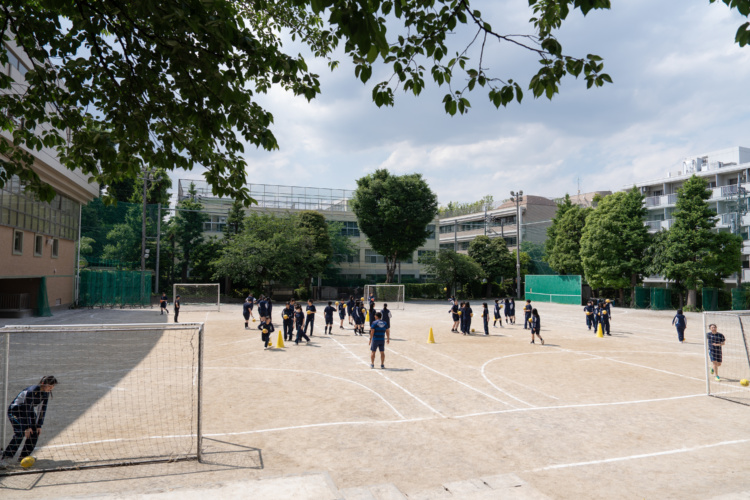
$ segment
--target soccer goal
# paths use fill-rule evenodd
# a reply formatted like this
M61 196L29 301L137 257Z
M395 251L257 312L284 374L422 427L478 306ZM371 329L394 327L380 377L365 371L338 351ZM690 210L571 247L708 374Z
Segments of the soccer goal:
M712 396L718 397L743 404L750 405L750 385L742 386L743 380L750 380L750 345L748 337L750 333L750 311L734 312L733 313L709 312L703 313L707 393ZM717 327L715 335L710 335L712 323ZM721 362L720 366L716 366L717 373L711 371L715 368L714 361ZM722 337L724 345L716 345L721 343Z
M364 300L368 301L371 293L373 294L377 304L387 303L390 310L404 310L405 290L405 286L397 284L379 284L377 285L366 285L364 291Z
M26 388L39 384L42 377L53 375L58 383L50 393L41 432L32 455L37 463L29 469L22 469L16 462L25 444L21 444L9 468L0 471L0 476L7 475L155 462L201 459L202 425L202 359L204 330L202 323L165 324L30 326L8 326L0 329L0 385L3 409L7 409ZM1 434L3 448L11 442L14 432L9 419L2 415Z
M195 284L177 283L173 285L173 300L175 300L178 294L181 296L181 308L187 308L180 311L185 311L193 309L210 310L220 311L220 288L219 284L212 283L206 284Z

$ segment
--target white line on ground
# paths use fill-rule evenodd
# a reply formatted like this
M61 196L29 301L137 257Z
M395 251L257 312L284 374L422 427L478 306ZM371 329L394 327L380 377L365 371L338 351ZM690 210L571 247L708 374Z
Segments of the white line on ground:
M451 380L472 390L493 400L507 405L513 408L517 408L512 404L490 395L459 380L458 380L451 376L436 370L428 366L418 362L407 356L390 349L391 352L404 358L415 364L427 369L435 373ZM530 404L502 390L491 384L492 385L501 392L514 399L524 404L531 406Z
M377 396L402 419L406 418L389 402L380 394L376 391L358 382L349 379L315 371L306 370L274 368L254 367L206 367L205 370L220 369L218 370L237 369L242 369L264 371L275 371L299 373L312 374L318 375L335 379L354 384L361 387L366 390L371 392Z
M358 421L336 422L323 423L284 427L233 432L227 433L220 433L204 434L204 437L217 437L255 434L269 432L273 432L293 430L324 427L344 425L371 425L394 424L416 422L436 419L433 417L426 417L424 418L417 418L400 420L382 421Z
M490 363L496 360L502 359L511 356L502 356L489 360L482 365L481 370L481 374L486 381L491 385L501 392L508 394L503 390L501 389L491 381L488 377L485 372L486 366ZM560 400L557 397L550 395L538 390L515 381L499 375L495 375L498 377L503 379L507 381L518 385L532 391L540 394L544 396L556 400ZM542 353L527 353L530 354L544 354ZM528 403L525 403L530 406L535 406Z
M436 414L445 419L445 415L440 412L412 393L388 377L381 371L376 371L378 374L387 380L423 405ZM344 346L339 342L335 339L332 339L336 344L356 358L361 362L366 365L368 364L349 349Z
M618 462L646 458L682 453L687 453L716 447L750 443L750 439L741 439L743 440L726 441L705 445L701 445L688 448L687 447L659 452L611 458L607 459L556 465L549 466L531 470L535 472L574 467L595 465Z

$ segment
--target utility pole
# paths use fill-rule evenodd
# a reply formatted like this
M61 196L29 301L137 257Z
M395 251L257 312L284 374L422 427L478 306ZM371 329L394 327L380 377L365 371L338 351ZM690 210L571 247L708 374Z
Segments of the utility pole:
M516 258L517 280L517 298L521 300L521 283L520 260L520 203L523 199L523 191L519 191L515 194L514 191L510 191L512 201L516 202L516 231L517 235L516 248Z
M155 178L150 178L152 172L144 166L143 173L143 177L139 177L143 182L142 215L142 231L141 254L141 269L140 292L140 299L141 305L145 305L145 269L147 253L146 244L146 215L147 197L148 181L157 182L161 180L161 177ZM149 298L149 306L150 304L150 296Z
M741 184L747 180L744 174L738 174L736 211L733 232L742 237L742 218L747 212L746 189ZM739 267L737 275L737 288L741 287L742 281L742 254L741 252Z
M161 203L157 203L157 233L156 252L155 287L155 291L158 295L159 291L160 261L160 243L161 231L160 227L161 217Z

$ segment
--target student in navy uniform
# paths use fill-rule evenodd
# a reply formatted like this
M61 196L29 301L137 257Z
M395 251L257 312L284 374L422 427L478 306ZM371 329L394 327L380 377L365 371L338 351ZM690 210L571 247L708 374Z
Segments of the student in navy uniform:
M462 317L458 314L459 310L459 304L454 301L449 310L449 312L452 316L453 324L451 331L457 333L458 331L459 323Z
M683 343L685 339L684 337L684 333L687 326L687 322L682 309L678 309L677 313L673 319L672 323L676 328L679 342Z
M308 324L310 328L310 336L313 336L313 331L316 311L316 307L313 304L313 300L308 298L306 309L306 318L305 322L304 329L305 334L307 334Z
M304 319L305 314L303 313L300 305L295 305L295 324L297 333L295 343L297 346L303 337L309 345L310 339L303 331L303 327Z
M255 319L253 312L253 309L256 302L256 301L252 293L250 293L247 298L250 304L249 308L250 316L254 321Z
M539 337L542 345L544 345L544 341L540 333L541 328L540 321L540 317L538 312L536 308L533 308L531 312L531 321L530 325L531 331L531 342L529 343L535 344L535 335Z
M596 323L594 313L594 307L591 300L589 300L586 306L584 306L583 310L585 314L586 324L590 331L593 326L596 331Z
M465 310L465 302L463 301L459 303L459 307L458 314L460 319L459 320L459 330L463 335L465 331L465 321L466 317Z
M717 331L717 326L714 324L709 325L710 330L706 335L709 348L709 353L710 359L713 365L711 369L711 373L714 374L717 381L721 381L718 370L722 363L722 347L725 343L725 336Z
M483 306L482 313L483 324L485 335L489 335L488 325L489 319L489 311L487 303L486 302L481 305Z
M369 295L369 301L370 309L373 310L374 310L375 304L375 297L373 293L371 292Z
M511 296L510 300L509 309L510 320L511 324L515 324L515 300Z
M269 345L270 337L274 330L274 326L271 321L271 317L269 315L265 320L258 325L258 329L261 330L262 335L262 339L264 342L264 349L268 349Z
M504 298L504 315L506 324L509 323L510 311L510 301L508 297Z
M267 317L272 317L273 304L272 301L271 297L267 297L266 300L266 309Z
M328 334L332 335L333 315L336 310L332 305L332 301L329 301L327 306L324 310L324 317L325 321L324 334Z
M376 309L375 311L375 303L374 298L371 294L371 299L369 303L369 318L371 322L374 321Z
M383 308L380 312L381 316L381 319L386 322L387 327L390 331L391 327L391 321L392 315L389 309L388 308L388 304L384 303ZM375 318L375 314L372 314L370 319Z
M353 323L353 312L356 304L353 296L349 296L351 297L347 303L347 313L349 317L349 324L352 325Z
M375 313L375 321L370 324L370 339L371 361L371 368L374 368L374 363L376 352L376 350L380 349L381 365L381 369L385 368L384 364L385 354L384 349L387 342L389 345L390 337L390 332L385 321L382 320L381 313Z
M343 325L345 317L346 317L346 307L343 301L343 299L341 302L337 302L338 312L340 320L340 329L344 329Z
M165 312L168 316L169 312L167 308L167 303L168 299L166 293L162 293L160 300L160 315L164 314Z
M496 323L499 321L501 329L502 328L504 328L502 319L501 314L501 310L503 306L499 303L499 299L495 299L494 312L494 316L493 327L496 327Z
M600 303L598 320L601 325L603 333L608 336L611 336L610 331L610 327L609 316L606 305L604 303Z
M250 315L250 303L248 298L246 298L244 303L243 304L243 308L242 312L244 319L244 326L246 330L250 327L248 326Z
M174 302L174 322L177 323L181 305L180 302L180 295L177 295Z
M465 304L465 311L463 315L464 317L465 315L464 331L467 336L471 333L471 324L473 315L473 311L468 300Z
M293 339L294 310L294 306L293 306L291 301L287 301L285 306L282 310L282 327L284 336L284 340L292 341Z
M531 304L531 300L526 300L526 303L524 307L524 329L530 328L532 308Z
M267 303L265 298L263 294L259 297L258 304L258 311L261 322L265 322L265 317L268 316L267 311Z
M6 461L13 458L24 439L26 440L19 456L19 461L26 457L31 455L36 445L39 436L43 428L48 402L51 392L58 383L54 376L49 375L43 377L37 385L30 386L21 391L8 406L7 414L13 429L13 437L4 451L0 463L0 468L4 469L9 465ZM38 411L34 410L38 407Z
M360 324L360 335L364 335L365 323L366 323L368 318L367 319L368 314L365 305L364 301L363 301L359 303L360 313L359 319L360 321L359 326Z
M611 309L611 301L610 299L606 299L604 304L607 311L607 316L610 321L611 321L612 316Z

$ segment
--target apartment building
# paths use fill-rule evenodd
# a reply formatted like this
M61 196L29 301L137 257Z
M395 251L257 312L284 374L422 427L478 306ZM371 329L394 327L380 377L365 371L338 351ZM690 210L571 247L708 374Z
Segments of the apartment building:
M0 315L11 316L31 315L38 306L39 291L43 280L46 287L48 304L52 307L66 307L74 302L76 269L76 242L78 238L81 205L90 201L99 194L98 184L90 183L80 171L72 171L62 166L58 160L57 154L53 149L45 148L40 151L30 151L34 159L33 170L58 193L52 202L41 202L25 191L23 185L15 175L0 189ZM26 74L32 66L32 62L26 55L11 39L0 46L8 54L9 64L2 69L16 82L24 82ZM0 133L0 140L12 142L12 135L3 129ZM39 127L39 135L44 131Z
M742 235L744 242L742 250L743 257L743 282L750 282L750 272L748 260L750 253L750 244L748 240L748 229L750 225L750 217L747 213L747 199L745 195L750 188L748 181L750 170L750 148L742 147L733 147L682 159L679 169L667 172L665 177L634 184L645 196L645 206L648 211L645 222L651 233L670 228L673 222L672 215L676 207L677 191L692 174L706 179L711 195L708 203L717 214L716 231L730 231ZM648 277L646 281L656 282L663 281L662 277ZM744 209L738 218L738 202L742 202ZM726 280L735 282L736 278ZM623 189L632 189L631 185Z
M557 204L552 200L544 197L524 194L517 208L515 201L507 201L496 208L482 212L446 216L441 218L439 222L439 245L441 249L448 249L463 253L467 253L470 244L477 236L485 235L491 238L504 238L510 251L514 251L519 244L518 235L521 242L530 241L534 243L543 244L546 238L546 232L557 209Z
M365 236L358 227L356 217L349 204L354 191L338 189L259 184L248 184L250 194L258 203L247 209L246 213L257 212L276 214L294 213L304 210L312 210L320 213L328 220L342 223L342 234L350 238L358 252L339 265L339 277L341 281L366 279L372 283L383 282L386 276L385 262L384 257L373 250L369 245ZM187 198L191 183L195 185L196 192L210 220L204 223L204 235L222 237L228 214L233 200L214 196L205 180L179 179L178 184L178 201ZM431 233L424 245L414 252L411 257L401 262L400 271L402 280L412 280L423 281L428 278L418 259L426 252L435 252L438 248L436 230L439 222L437 217L432 225L427 226Z

